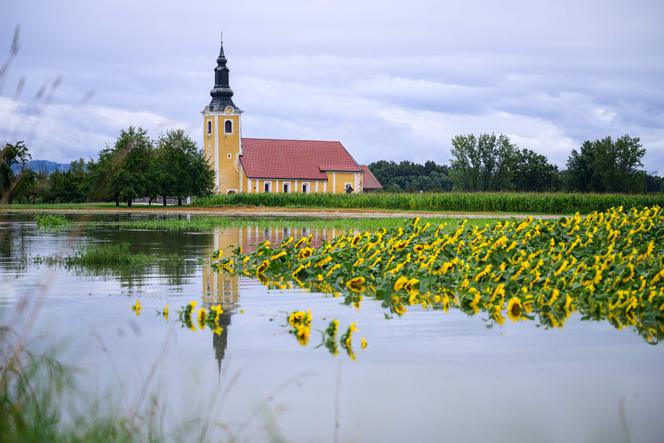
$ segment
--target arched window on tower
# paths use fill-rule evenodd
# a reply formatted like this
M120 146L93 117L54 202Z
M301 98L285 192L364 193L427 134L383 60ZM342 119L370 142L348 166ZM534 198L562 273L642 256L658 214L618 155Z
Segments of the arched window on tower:
M232 125L232 121L230 120L226 120L225 123L225 133L227 134L231 134L233 131Z
M207 133L209 136L212 132L212 121L210 120L208 120L207 125Z

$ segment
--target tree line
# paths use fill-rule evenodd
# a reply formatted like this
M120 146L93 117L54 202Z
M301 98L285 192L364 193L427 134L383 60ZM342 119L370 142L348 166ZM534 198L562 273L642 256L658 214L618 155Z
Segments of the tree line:
M82 159L72 162L67 171L55 171L49 174L30 170L24 166L32 158L24 142L8 143L0 151L0 195L5 202L56 203L109 201L115 202L118 207L122 201L131 206L136 199L147 197L150 204L160 196L165 206L168 198L176 198L180 206L185 197L210 195L214 189L214 173L203 153L183 130L171 130L152 141L145 129L130 127L122 131L112 147L108 146L100 151L97 158L86 161Z
M387 192L493 191L554 192L558 191L604 193L637 193L664 192L664 177L649 174L642 170L642 159L646 152L638 138L625 135L614 140L610 137L584 142L578 150L573 149L566 163L566 169L560 170L544 156L529 149L521 149L505 135L485 134L478 135L456 135L452 140L450 165L440 165L432 161L421 164L405 161L398 163L383 160L372 163L368 166Z

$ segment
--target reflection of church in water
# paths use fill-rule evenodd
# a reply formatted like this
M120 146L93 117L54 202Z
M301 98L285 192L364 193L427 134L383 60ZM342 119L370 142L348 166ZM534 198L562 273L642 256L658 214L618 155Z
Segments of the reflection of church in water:
M222 250L225 257L231 256L239 245L242 252L246 253L254 251L257 245L266 240L276 245L292 235L295 240L307 235L312 235L312 245L316 247L346 231L333 228L324 228L314 229L303 227L280 226L276 227L260 227L256 224L236 227L218 228L214 231L212 244L205 256L210 256L215 250ZM240 280L250 278L214 271L208 266L203 267L203 282L202 301L206 306L221 304L223 309L223 313L220 318L220 325L224 330L219 334L213 334L213 344L219 368L225 355L228 341L228 331L231 324L231 318L239 303L240 293Z

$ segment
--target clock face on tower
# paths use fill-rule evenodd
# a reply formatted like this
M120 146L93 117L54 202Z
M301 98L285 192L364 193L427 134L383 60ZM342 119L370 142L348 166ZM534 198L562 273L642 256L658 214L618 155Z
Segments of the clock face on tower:
M232 114L234 110L235 109L231 106L227 106L224 111L227 114Z

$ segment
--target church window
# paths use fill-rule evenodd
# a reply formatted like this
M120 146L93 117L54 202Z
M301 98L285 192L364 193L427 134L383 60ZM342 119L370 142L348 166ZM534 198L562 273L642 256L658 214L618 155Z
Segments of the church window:
M231 153L227 153L227 158L230 159L232 158L232 154Z
M308 193L309 191L309 183L302 183L302 193Z
M230 120L226 120L225 123L225 133L227 134L231 134L233 131L232 125L232 121Z
M290 189L289 183L283 183L283 193L289 193L290 191L289 187Z
M207 133L209 136L212 132L212 121L210 120L208 120L207 125Z
M265 182L264 185L264 192L267 193L271 192L271 182Z

